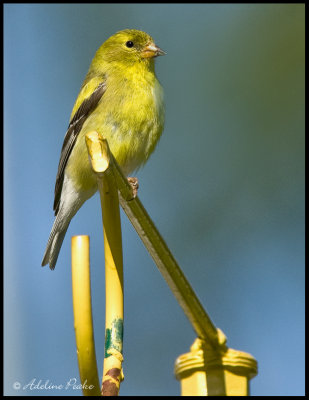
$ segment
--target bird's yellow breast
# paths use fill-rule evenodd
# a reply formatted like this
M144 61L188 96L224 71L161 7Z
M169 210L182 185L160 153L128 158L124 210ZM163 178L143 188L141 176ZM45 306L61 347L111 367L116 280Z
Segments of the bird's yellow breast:
M96 191L96 180L90 166L85 141L85 133L96 130L106 138L113 154L126 175L132 172L145 163L154 149L162 133L164 122L163 90L153 71L145 70L142 65L140 69L136 68L119 72L115 71L106 77L106 90L96 108L88 117L84 123L71 154L65 172L74 183L76 189Z

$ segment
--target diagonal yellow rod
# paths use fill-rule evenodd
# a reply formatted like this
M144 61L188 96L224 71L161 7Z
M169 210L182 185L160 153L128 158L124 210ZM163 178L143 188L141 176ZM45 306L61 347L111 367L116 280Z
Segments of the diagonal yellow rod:
M214 349L222 350L222 344L219 339L217 330L199 300L168 247L138 197L133 198L132 189L126 178L123 174L115 159L113 158L112 166L117 186L120 194L119 198L120 204L128 217L167 283L190 322L198 337L208 341Z
M89 260L89 236L81 235L72 237L72 290L73 300L74 322L79 370L83 393L85 396L96 396L100 395L100 385L98 377L97 365L95 353L95 349L93 329L91 305L90 265Z

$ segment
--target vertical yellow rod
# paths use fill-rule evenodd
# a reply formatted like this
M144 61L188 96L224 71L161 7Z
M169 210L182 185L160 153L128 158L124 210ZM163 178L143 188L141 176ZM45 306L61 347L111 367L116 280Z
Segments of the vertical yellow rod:
M89 255L89 236L74 236L71 243L72 251L72 290L73 300L74 322L79 370L83 394L87 396L96 396L100 395L100 389L95 352L92 317L91 302L90 268Z
M113 176L106 173L98 182L101 201L104 239L105 263L106 301L106 311L105 352L103 376L102 389L102 395L118 395L120 386L120 382L123 378L122 373L122 363L123 359L122 355L123 331L123 270L122 247L121 227L118 191L114 181Z
M122 354L123 342L123 270L122 247L121 226L119 204L118 191L111 168L109 168L111 157L108 146L107 141L103 139L99 133L94 131L88 133L85 138L92 169L96 173L101 203L103 226L105 255L106 299L106 321L105 344L105 352L102 385L101 391L103 396L118 395L119 391L120 383L123 378L122 365L123 358Z

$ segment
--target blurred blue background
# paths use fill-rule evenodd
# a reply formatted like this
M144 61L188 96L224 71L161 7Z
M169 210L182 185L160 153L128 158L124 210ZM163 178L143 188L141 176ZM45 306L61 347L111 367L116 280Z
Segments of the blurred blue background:
M47 390L14 389L14 382L19 382L22 387L33 380L59 385L73 378L79 379L72 314L70 252L70 237L77 234L90 234L94 322L98 368L101 377L104 348L104 310L105 306L102 225L98 193L86 203L73 220L67 234L54 272L40 266L53 220L52 209L54 186L60 152L73 104L93 56L100 44L117 31L128 27L147 31L168 54L156 60L157 75L165 90L166 124L163 136L154 154L144 168L137 173L140 183L139 196L215 324L223 330L231 348L251 353L259 362L259 375L251 381L251 395L304 395L304 50L305 6L301 4L239 4L233 5L191 4L84 4L80 5L32 4L5 4L4 9L4 336L4 390L6 395L81 395L79 390ZM179 355L188 351L195 338L192 328L132 227L122 212L125 280L124 381L121 386L121 395L179 395L180 385L173 375L174 362Z

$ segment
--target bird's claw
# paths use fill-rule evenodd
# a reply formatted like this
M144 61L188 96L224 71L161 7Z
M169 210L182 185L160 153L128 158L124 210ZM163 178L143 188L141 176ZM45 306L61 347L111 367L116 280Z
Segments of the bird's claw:
M129 183L132 188L133 197L134 199L137 195L138 190L139 186L138 178L134 177L129 177L127 178Z

